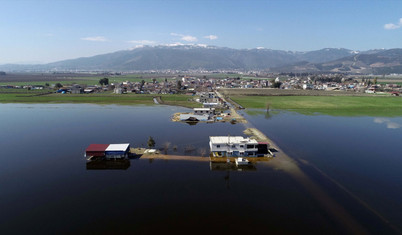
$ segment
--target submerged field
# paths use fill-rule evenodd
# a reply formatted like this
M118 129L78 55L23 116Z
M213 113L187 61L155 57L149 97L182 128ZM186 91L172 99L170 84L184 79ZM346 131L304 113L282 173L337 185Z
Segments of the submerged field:
M266 109L268 107L271 109L276 109L291 110L305 114L310 114L319 113L337 116L359 116L363 115L370 116L402 116L402 97L382 97L366 96L362 97L356 96L243 96L239 95L237 96L230 96L232 100L246 108Z

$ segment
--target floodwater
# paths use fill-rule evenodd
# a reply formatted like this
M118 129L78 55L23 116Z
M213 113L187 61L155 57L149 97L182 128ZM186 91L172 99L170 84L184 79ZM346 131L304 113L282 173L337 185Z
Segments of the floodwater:
M402 129L402 117L336 117L318 114L312 115L303 115L295 112L285 111L275 111L251 110L250 115L244 113L249 122L267 135L274 141L289 155L297 161L307 175L333 197L339 201L342 207L370 232L375 233L402 233L402 156L401 151Z
M317 196L285 172L270 167L270 162L260 163L250 170L238 171L211 165L207 162L168 160L134 159L123 162L103 164L88 168L84 155L85 148L92 143L129 143L133 146L146 146L149 135L155 139L156 147L163 150L163 146L169 146L167 153L178 155L198 155L208 149L208 135L241 135L245 127L240 124L221 123L189 125L170 121L170 116L174 113L188 110L184 108L165 106L129 106L74 104L0 104L0 187L0 231L6 234L37 233L69 234L74 233L127 233L150 234L171 232L191 234L220 233L245 233L249 234L274 233L326 233L335 234L351 232L317 200ZM263 114L247 116L251 124L258 128L274 140L291 156L295 158L303 171L312 180L358 224L370 233L399 233L401 228L402 172L397 170L402 165L399 144L402 134L402 118L377 118L367 117L351 118L320 116L308 116L286 112L280 112L267 117Z

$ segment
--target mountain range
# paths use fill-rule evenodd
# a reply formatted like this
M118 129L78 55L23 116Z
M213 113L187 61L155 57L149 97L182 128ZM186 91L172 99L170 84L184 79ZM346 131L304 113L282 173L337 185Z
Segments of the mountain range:
M108 71L152 71L175 70L183 71L190 70L203 70L212 71L227 70L231 71L236 70L262 70L268 72L343 72L361 74L375 73L374 74L402 73L402 49L392 49L386 50L382 49L365 51L357 51L341 48L326 48L319 50L304 52L299 52L259 48L255 49L235 49L223 47L200 45L176 45L172 46L142 46L137 48L89 57L73 59L38 65L18 65L12 64L0 65L0 70L5 71Z

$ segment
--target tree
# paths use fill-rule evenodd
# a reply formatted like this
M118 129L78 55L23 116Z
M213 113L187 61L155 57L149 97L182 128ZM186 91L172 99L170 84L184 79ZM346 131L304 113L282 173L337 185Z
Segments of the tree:
M280 82L274 82L272 86L274 88L280 88L280 87L282 83Z
M375 83L373 84L377 84L377 77L375 77L373 82Z
M152 80L155 85L156 82L156 78L153 78Z
M178 90L179 89L183 88L182 87L182 83L180 79L177 83Z
M150 136L148 140L147 144L149 148L153 148L155 146L155 142L153 138Z
M60 88L64 86L60 83L56 83L55 86L56 88Z
M107 78L103 78L99 80L99 84L104 85L108 85L109 83L109 79Z

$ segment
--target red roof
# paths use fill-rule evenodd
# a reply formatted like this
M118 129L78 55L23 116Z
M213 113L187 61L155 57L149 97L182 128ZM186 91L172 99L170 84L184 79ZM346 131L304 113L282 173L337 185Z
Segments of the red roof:
M258 144L264 144L269 145L269 143L267 142L258 142Z
M90 144L86 150L86 152L104 152L109 145L110 144L91 144L91 146Z

